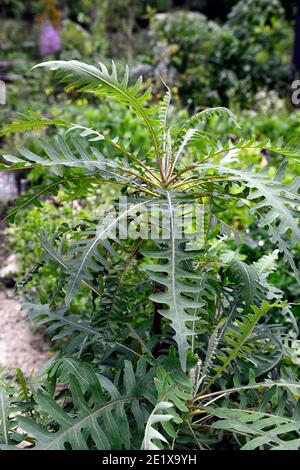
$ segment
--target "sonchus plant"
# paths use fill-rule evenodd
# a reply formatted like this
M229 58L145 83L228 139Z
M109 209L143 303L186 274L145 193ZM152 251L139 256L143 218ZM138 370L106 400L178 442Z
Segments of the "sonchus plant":
M113 100L131 110L135 118L147 131L149 145L147 155L132 147L128 137L108 134L104 129L91 129L81 124L46 118L32 112L13 121L1 133L44 129L56 125L57 137L39 136L40 153L21 148L16 156L4 155L3 171L48 167L46 179L35 191L22 196L8 216L10 221L30 204L41 205L40 196L50 194L66 201L98 195L104 183L118 188L123 201L100 215L96 197L90 219L71 226L65 223L54 234L40 233L44 256L28 277L37 276L42 263L56 263L61 269L57 288L46 303L26 297L24 305L30 316L62 348L59 356L46 367L41 379L43 386L35 390L22 379L22 386L3 385L1 390L1 448L9 448L20 443L34 449L111 449L212 448L221 440L227 448L259 449L298 449L300 428L298 399L300 386L291 363L288 332L294 324L291 310L280 290L270 284L269 277L275 270L277 257L282 255L291 268L291 276L299 277L292 253L300 238L298 218L300 180L282 184L287 159L300 159L294 142L273 144L269 141L243 140L231 141L207 131L207 126L219 118L230 119L238 126L235 116L228 109L221 107L203 110L179 125L170 111L171 93L168 87L162 102L153 107L151 92L140 78L131 85L128 67L120 79L114 62L110 72L103 63L96 67L72 60L44 62L33 68L48 68L71 90ZM249 265L240 248L252 234L243 235L243 226L229 216L236 207L250 214L275 246L274 251ZM275 177L256 168L247 168L247 149L261 149L280 156L282 163ZM280 311L286 318L280 328L271 321L273 311ZM55 386L64 383L63 391Z

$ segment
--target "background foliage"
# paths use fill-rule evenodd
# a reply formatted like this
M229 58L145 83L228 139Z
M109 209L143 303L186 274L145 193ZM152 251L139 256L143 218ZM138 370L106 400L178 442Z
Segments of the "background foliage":
M299 445L299 291L297 276L299 257L299 240L282 252L294 226L280 235L279 251L270 239L279 216L266 228L249 210L249 204L256 209L258 219L265 222L271 206L283 210L286 223L299 213L299 146L299 115L290 103L290 84L295 75L292 58L296 1L260 0L155 0L105 1L4 0L1 12L0 51L0 76L7 84L7 105L0 108L1 128L1 155L15 155L12 163L20 166L38 162L36 155L52 166L51 154L41 143L57 146L62 163L64 151L56 137L64 138L74 153L79 152L70 135L91 144L109 160L119 164L115 177L98 185L65 182L44 193L44 188L62 178L86 176L87 169L78 162L76 168L66 165L56 173L48 168L16 169L15 177L27 190L8 206L3 202L1 236L5 236L5 252L17 252L19 265L15 290L28 314L28 321L52 340L53 356L40 373L27 378L19 369L13 379L4 370L0 379L0 440L2 449L23 445L40 449L273 449L297 449ZM127 239L121 246L100 246L82 275L81 288L73 275L83 259L79 241L82 237L88 247L96 226L94 208L112 202L125 193L137 203L146 187L157 195L155 185L145 186L145 180L154 170L152 126L161 152L171 149L167 164L184 141L179 170L225 148L226 157L203 169L208 178L222 174L226 181L205 183L203 201L213 193L212 213L204 253L188 255L183 244L155 245ZM118 93L114 101L100 99L93 93L81 93L81 77L74 78L71 88L43 70L27 73L38 61L75 59L97 66L100 60L110 67L110 57L116 57L118 73L129 63L131 84L142 74L145 81L128 97L129 108L120 106ZM176 278L176 291L182 317L187 311L198 316L193 342L189 336L193 322L184 321L179 326L167 310L175 311L174 299L164 292L172 287L172 249L176 248L176 272L186 268L185 281L190 283L190 291ZM159 102L161 120L168 116L168 129L149 115L149 127L141 125L136 98L152 84L152 94L141 104L147 109ZM65 134L66 122L98 131L104 138L90 142L94 132ZM136 192L119 184L127 171L139 172ZM238 128L232 115L222 109L198 116L208 106L227 106L238 114ZM145 167L119 159L121 147L141 160ZM111 91L87 80L88 90L111 95ZM58 47L46 54L44 44L53 45L56 37ZM227 234L244 233L243 243ZM192 132L182 142L183 130ZM27 153L17 153L16 148L27 148ZM42 188L43 196L31 198ZM183 197L190 188L182 185ZM46 35L44 28L46 20L50 26ZM187 338L180 337L186 326ZM275 187L270 200L268 190ZM203 177L195 171L193 178ZM95 176L96 168L87 175Z

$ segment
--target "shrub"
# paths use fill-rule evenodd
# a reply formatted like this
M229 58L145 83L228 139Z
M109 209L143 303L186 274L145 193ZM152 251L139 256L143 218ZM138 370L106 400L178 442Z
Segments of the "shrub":
M147 153L141 152L122 136L107 135L99 130L31 114L13 122L5 132L55 126L66 129L64 134L39 140L41 151L37 153L21 148L17 156L4 155L15 169L36 167L49 168L49 180L34 194L24 196L9 214L10 219L43 194L57 194L58 188L63 188L66 201L90 196L105 183L120 186L123 199L101 213L95 204L86 219L73 227L64 223L52 234L43 233L40 240L46 257L59 265L62 273L59 279L57 300L48 303L29 298L23 304L36 324L47 326L48 334L62 343L62 352L45 367L43 387L31 390L22 376L21 394L7 381L1 387L1 428L2 448L11 448L20 442L36 449L157 449L171 447L177 449L214 447L221 439L227 448L257 449L295 449L299 447L298 395L300 386L293 365L295 358L295 320L282 292L268 281L275 269L279 253L289 263L294 276L299 277L290 249L299 242L298 208L299 202L299 179L287 184L281 183L283 168L272 178L270 174L245 167L236 157L244 149L262 149L297 160L299 153L293 142L272 144L268 139L261 141L240 139L236 142L215 139L214 134L204 131L202 125L214 117L229 118L238 126L234 113L222 107L204 110L191 117L182 125L169 127L168 114L171 97L169 88L159 106L149 106L151 91L143 88L141 78L133 85L128 84L128 68L120 80L114 62L110 73L102 63L98 68L76 61L51 61L38 66L56 70L57 78L78 91L106 97L129 109L148 134L150 144ZM277 248L251 264L239 253L245 237L233 225L221 219L222 209L231 203L249 208L250 214ZM87 310L83 316L75 309L81 289L91 292ZM283 324L279 330L272 322L273 312L283 314ZM101 151L104 143L107 149L105 157Z

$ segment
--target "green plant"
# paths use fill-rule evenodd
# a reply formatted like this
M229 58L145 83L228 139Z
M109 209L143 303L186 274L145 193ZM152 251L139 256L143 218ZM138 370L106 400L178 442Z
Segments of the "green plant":
M48 137L41 140L41 151L37 153L21 148L17 156L3 156L11 165L1 165L2 170L38 167L49 168L49 178L35 194L24 195L7 217L12 218L31 203L37 203L41 194L57 195L58 188L62 188L65 201L91 197L105 182L121 187L121 195L131 204L116 204L100 214L94 206L86 220L72 226L63 223L52 235L43 233L40 240L47 259L60 265L59 294L47 304L27 299L24 305L38 324L47 326L47 333L59 342L61 350L45 369L40 389L27 392L25 412L23 400L15 399L13 390L3 388L2 448L10 448L21 440L35 449L143 449L168 447L177 448L210 448L223 439L229 448L294 448L299 446L298 394L300 385L291 363L292 353L288 343L291 326L276 327L272 321L272 312L286 313L293 320L292 313L280 290L270 284L269 277L275 269L278 252L289 263L296 279L299 275L290 248L299 244L299 179L282 184L282 166L275 177L246 168L235 156L244 149L264 149L297 161L299 153L294 140L286 143L240 139L236 142L215 140L213 133L204 131L202 126L216 116L230 119L238 126L234 113L222 107L205 110L191 117L180 127L167 125L171 96L170 89L158 106L149 106L152 91L143 88L142 78L130 86L128 67L120 80L114 62L110 73L103 63L98 68L76 61L44 62L38 66L55 70L59 79L78 91L107 97L130 110L149 135L149 152L140 151L118 136L59 120L55 121L33 113L16 120L5 128L2 133L56 126L66 130L55 138ZM278 248L250 265L240 253L244 235L220 217L220 206L231 204L248 207L250 215ZM82 288L91 295L83 315L77 310ZM113 152L102 153L103 144ZM219 429L228 431L225 438ZM271 411L269 422L265 414ZM264 433L269 424L272 430Z
M225 22L221 25L215 21L210 21L201 13L183 10L165 14L158 14L153 17L150 28L153 38L153 43L161 42L171 50L170 67L177 72L174 81L179 88L179 94L182 100L190 106L214 106L218 105L231 106L240 109L255 107L257 103L256 93L260 90L274 90L284 96L288 95L287 85L290 75L290 52L292 48L292 29L284 19L284 11L279 0L242 0L233 7ZM192 89L193 100L189 100Z

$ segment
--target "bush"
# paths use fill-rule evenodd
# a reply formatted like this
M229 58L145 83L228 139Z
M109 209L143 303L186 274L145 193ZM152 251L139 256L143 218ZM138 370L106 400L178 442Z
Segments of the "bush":
M153 42L161 41L174 47L170 65L177 70L179 91L185 103L189 102L191 93L194 97L194 105L230 105L242 108L255 106L255 93L261 89L274 90L288 96L287 82L289 84L292 43L292 30L284 19L284 13L279 1L261 1L243 0L234 7L223 26L209 20L203 15L199 13L182 11L154 16L151 26L154 37Z

